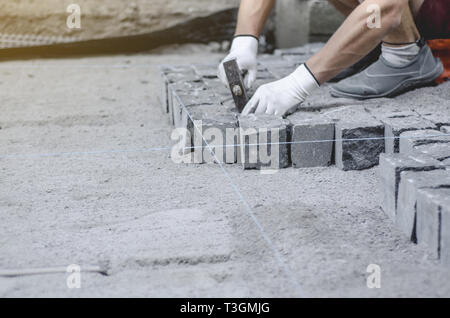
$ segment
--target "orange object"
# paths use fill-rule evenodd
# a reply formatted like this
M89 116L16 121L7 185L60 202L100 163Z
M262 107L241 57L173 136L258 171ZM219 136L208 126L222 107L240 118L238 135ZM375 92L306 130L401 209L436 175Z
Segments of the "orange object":
M450 79L450 39L440 39L436 40L432 40L428 41L428 45L429 45L432 51L434 56L440 58L444 66L444 71L442 75L436 80L438 83L442 83Z

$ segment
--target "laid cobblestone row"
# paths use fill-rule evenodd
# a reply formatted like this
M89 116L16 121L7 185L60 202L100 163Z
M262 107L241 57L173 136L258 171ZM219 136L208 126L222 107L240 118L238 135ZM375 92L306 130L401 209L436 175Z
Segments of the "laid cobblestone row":
M426 246L431 256L437 259L441 259L444 264L450 265L450 168L450 147L449 136L438 130L429 130L422 130L408 131L400 134L400 153L381 154L380 159L380 187L382 195L381 202L382 209L394 222L398 228L414 242Z
M205 141L194 139L193 121L201 122L200 130L208 135L207 142L214 144L214 152L219 155L220 162L241 164L244 169L259 169L266 166L258 152L265 151L265 155L278 151L276 162L273 167L283 168L290 166L297 168L303 168L334 165L344 170L362 170L378 165L380 154L401 152L405 154L421 153L440 162L444 166L450 159L446 154L449 144L450 116L446 89L436 88L434 92L427 91L426 98L422 98L418 93L408 93L399 98L362 101L330 97L328 84L322 85L321 89L299 106L297 111L283 118L263 116L239 117L230 92L217 77L217 64L198 64L196 65L166 66L161 68L162 77L161 102L163 111L168 113L170 123L176 128L184 128L189 132L186 137L186 148L194 153L192 162L204 163L217 161L207 153ZM259 56L258 74L254 87L249 92L250 96L262 85L284 77L292 72L297 66L306 61L315 52L321 48L323 44L312 44L302 47L276 51L273 55L263 55ZM244 136L238 131L244 129L256 129L257 133ZM228 136L215 136L214 131L231 134ZM257 157L256 162L245 162L244 158ZM250 140L255 138L260 145L253 146ZM278 133L270 133L274 128L278 129Z

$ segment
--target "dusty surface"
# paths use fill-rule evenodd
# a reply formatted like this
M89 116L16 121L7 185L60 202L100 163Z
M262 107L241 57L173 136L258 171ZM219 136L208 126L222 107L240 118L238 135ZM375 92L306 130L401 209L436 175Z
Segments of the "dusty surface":
M376 169L359 172L343 172L334 167L315 169L285 169L275 174L264 175L257 171L243 171L237 166L225 166L225 173L216 165L176 165L170 160L171 130L158 102L159 86L158 65L218 60L220 56L187 50L180 54L124 56L95 58L1 63L0 68L0 269L7 269L76 264L83 265L109 261L111 266L110 276L83 273L81 289L67 289L65 274L11 278L0 278L0 296L69 296L206 296L321 296L363 296L450 296L450 271L431 259L422 247L414 245L395 228L379 208ZM373 263L381 266L381 289L366 288L367 266ZM279 255L278 261L250 214L254 214ZM292 272L288 276L280 265L280 258Z
M220 1L216 0L135 0L131 1L115 0L79 0L75 2L71 0L49 0L41 1L19 0L14 1L8 0L0 0L0 33L17 34L29 34L47 36L75 36L86 39L124 36L152 32L171 27L192 18L205 16L215 12L235 7L239 4L237 0ZM67 7L73 3L79 4L81 11L81 29L70 29L65 25L68 16Z

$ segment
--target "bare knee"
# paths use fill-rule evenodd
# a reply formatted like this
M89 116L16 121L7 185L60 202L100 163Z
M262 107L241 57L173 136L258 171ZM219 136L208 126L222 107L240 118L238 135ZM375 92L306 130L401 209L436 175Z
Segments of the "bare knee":
M401 24L402 20L403 11L408 7L408 0L394 0L396 1L388 0L373 0L373 3L380 5L381 20L385 27L389 29L393 29L398 27Z

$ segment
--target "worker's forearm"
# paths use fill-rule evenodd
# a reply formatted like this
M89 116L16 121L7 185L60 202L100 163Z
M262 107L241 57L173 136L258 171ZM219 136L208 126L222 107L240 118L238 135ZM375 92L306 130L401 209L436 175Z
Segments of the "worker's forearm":
M242 0L241 3L238 16L238 21L235 35L249 34L254 36L258 38L269 15L275 4L275 0Z
M351 13L342 25L331 38L322 50L309 59L306 64L315 76L319 83L323 83L329 80L346 68L357 62L375 48L388 33L400 23L399 19L402 13L402 6L398 5L390 6L388 1L372 0L366 0ZM368 11L368 5L379 5L381 9L381 22L379 28L369 25L367 19L373 14ZM400 3L408 3L404 0L394 0Z

